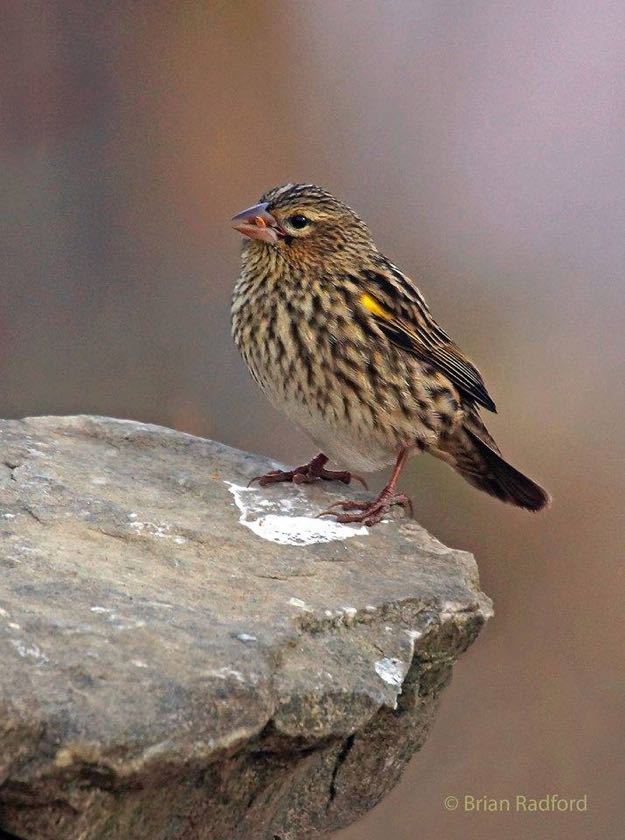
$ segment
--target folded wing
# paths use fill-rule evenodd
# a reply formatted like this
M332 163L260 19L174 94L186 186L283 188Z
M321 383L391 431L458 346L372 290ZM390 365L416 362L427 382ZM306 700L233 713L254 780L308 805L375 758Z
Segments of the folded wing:
M361 295L360 302L374 318L379 327L392 343L432 366L449 379L464 397L492 411L496 411L495 403L490 396L480 373L435 321L420 293L410 280L389 262L380 266L381 270L364 272L366 290Z

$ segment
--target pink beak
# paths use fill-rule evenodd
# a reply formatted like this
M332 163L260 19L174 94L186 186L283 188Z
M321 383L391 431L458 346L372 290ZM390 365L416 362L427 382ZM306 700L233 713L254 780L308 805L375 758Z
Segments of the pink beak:
M267 210L267 203L259 203L234 216L231 221L233 228L245 235L253 239L257 239L269 243L274 243L278 241L279 236L284 235L276 220Z

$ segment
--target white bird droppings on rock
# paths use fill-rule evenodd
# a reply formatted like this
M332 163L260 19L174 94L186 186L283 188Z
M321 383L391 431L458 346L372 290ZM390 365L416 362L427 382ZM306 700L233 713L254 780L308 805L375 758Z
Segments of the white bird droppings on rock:
M245 683L246 681L245 676L239 671L226 666L205 672L206 676L211 676L226 680L229 678L233 678L240 683Z
M349 626L354 623L357 613L357 609L353 607L349 606L342 606L343 621L346 626Z
M379 677L386 683L395 687L399 687L402 685L407 668L405 663L401 660L393 657L386 657L375 662L374 668Z
M343 524L311 515L300 515L289 513L294 507L294 500L277 499L273 504L268 500L260 497L258 489L253 487L249 488L239 486L230 482L225 482L233 496L240 513L239 522L261 538L283 545L294 545L301 546L343 540L351 537L368 535L368 530L365 526L357 527ZM269 506L276 506L282 513L266 513Z
M235 636L239 641L244 642L250 642L257 641L257 637L253 635L245 633L240 633Z
M24 658L32 658L42 663L49 662L48 658L36 644L29 645L21 640L10 639L9 641L17 651L20 656Z
M313 611L311 607L307 605L304 601L300 599L295 597L291 597L288 602L291 605L301 609L308 612L312 612Z
M168 524L162 524L150 522L132 521L129 527L142 536L151 536L164 539L171 539L177 544L183 544L187 542L186 538L177 534L171 533L172 527Z

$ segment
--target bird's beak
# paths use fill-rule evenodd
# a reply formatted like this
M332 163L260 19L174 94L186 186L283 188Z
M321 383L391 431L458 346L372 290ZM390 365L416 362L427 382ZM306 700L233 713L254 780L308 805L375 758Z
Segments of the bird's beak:
M278 223L272 214L267 211L267 203L259 203L234 216L231 221L232 227L252 239L257 239L269 243L273 243L277 242L280 235L283 235Z

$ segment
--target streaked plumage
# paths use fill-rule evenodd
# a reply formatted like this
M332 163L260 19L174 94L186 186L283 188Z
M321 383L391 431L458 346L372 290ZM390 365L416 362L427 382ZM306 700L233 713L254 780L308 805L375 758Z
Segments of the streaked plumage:
M507 502L533 510L541 509L549 499L544 490L505 462L480 417L479 408L496 409L478 370L437 324L415 284L377 249L366 225L349 207L314 185L286 185L267 192L258 205L234 218L235 226L251 238L244 244L241 275L233 293L232 334L251 373L272 402L307 432L325 455L349 470L378 470L395 462L401 453L428 452L447 462L475 486ZM379 521L379 510L337 514L340 521ZM328 476L308 475L301 467L296 481ZM394 503L394 481L382 506Z

